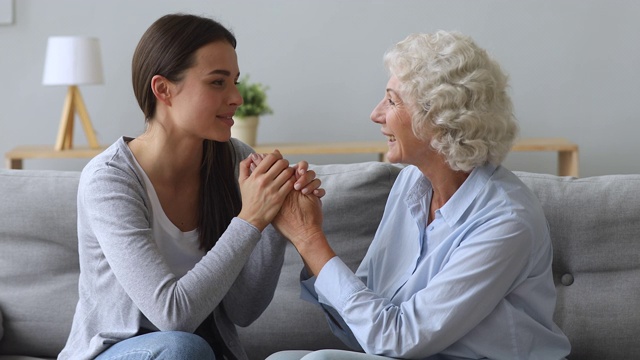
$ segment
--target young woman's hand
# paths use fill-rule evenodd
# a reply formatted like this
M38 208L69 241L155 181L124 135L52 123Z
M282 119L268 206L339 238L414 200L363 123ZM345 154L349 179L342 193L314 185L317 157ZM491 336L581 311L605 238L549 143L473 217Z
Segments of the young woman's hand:
M296 181L293 188L300 191L304 194L312 194L321 199L326 193L325 189L320 188L321 184L320 180L316 178L316 173L312 170L308 170L309 164L305 161L300 161L294 166ZM252 157L253 161L250 167L251 172L262 160L268 154L253 154L256 155Z
M289 162L277 151L262 157L258 162L258 155L252 154L240 163L239 174L239 182L242 201L242 208L238 217L252 224L261 231L272 221L279 211L287 195L293 190L296 179L294 174L295 170L289 166ZM257 160L258 164L254 165Z

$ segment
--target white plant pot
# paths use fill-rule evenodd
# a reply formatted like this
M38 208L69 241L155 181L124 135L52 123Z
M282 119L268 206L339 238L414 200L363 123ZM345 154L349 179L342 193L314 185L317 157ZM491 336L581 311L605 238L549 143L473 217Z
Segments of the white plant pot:
M231 136L240 140L250 146L256 146L257 129L259 121L259 116L250 116L248 117L234 117L234 124L231 128Z

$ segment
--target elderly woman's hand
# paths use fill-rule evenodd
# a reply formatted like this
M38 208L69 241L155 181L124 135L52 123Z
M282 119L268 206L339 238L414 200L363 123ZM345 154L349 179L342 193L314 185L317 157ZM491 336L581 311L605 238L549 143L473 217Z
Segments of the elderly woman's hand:
M322 224L323 218L320 198L314 195L306 195L299 191L292 191L287 196L280 210L273 220L272 225L293 243L297 247L304 241L312 237L313 234L322 232Z
M296 248L303 260L309 274L318 274L325 264L336 255L328 242L322 229L323 216L320 198L325 195L325 190L320 187L320 180L315 178L315 172L308 169L308 164L305 160L292 167L296 171L294 176L296 180L295 189L300 191L291 191L287 196L278 213L272 221L273 226L287 238ZM256 168L265 157L257 154L251 168Z
M272 223L276 229L282 233L295 247L302 258L309 274L313 275L317 275L328 261L336 255L330 246L322 229L322 224L323 218L320 198L314 195L307 195L303 194L299 191L291 191L287 196L279 212L274 219Z

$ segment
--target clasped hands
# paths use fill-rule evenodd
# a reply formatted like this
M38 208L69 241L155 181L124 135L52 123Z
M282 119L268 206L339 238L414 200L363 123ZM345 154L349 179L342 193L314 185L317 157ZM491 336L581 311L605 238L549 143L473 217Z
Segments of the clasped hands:
M240 163L239 176L239 181L242 200L242 208L238 217L252 224L261 231L270 223L295 245L296 241L307 238L309 234L320 231L322 224L321 197L325 195L325 190L320 187L321 181L317 179L313 170L309 170L307 161L302 161L293 166L289 166L288 160L284 159L280 151L276 150L270 154L252 154Z

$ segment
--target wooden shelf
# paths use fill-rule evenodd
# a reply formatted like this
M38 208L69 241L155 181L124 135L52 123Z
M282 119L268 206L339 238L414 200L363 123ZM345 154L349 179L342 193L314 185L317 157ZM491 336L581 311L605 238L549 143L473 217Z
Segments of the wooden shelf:
M263 144L253 147L257 153L267 153L277 149L284 155L320 155L343 154L378 154L378 161L384 161L388 149L386 141L370 141L366 142L304 143L283 143ZM523 152L556 152L558 156L558 175L579 177L579 156L578 145L562 138L529 138L527 139L519 139L513 146L512 151ZM81 147L68 150L57 151L51 146L18 146L5 154L7 168L14 169L23 169L23 160L36 158L45 159L58 159L91 158L103 151L104 147L96 149Z

